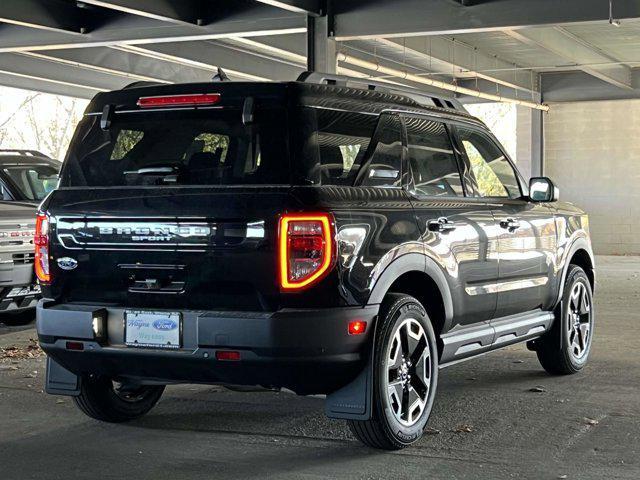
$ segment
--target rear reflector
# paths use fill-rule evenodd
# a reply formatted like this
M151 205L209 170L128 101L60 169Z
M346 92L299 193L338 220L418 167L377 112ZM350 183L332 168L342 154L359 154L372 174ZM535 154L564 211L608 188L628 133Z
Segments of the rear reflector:
M359 320L355 321L353 321L349 323L348 328L348 333L351 335L357 335L365 333L367 324L367 322Z
M279 264L280 288L284 291L298 290L309 286L320 280L329 270L335 258L334 223L333 218L330 214L319 213L317 214L285 214L281 216L279 228Z
M137 102L137 105L142 108L147 108L173 106L187 106L210 105L217 104L220 100L221 95L217 93L212 93L208 94L192 94L178 95L158 96L140 97Z
M240 352L238 351L227 351L221 350L223 351L216 351L215 358L216 356L216 360L229 361L239 361L240 359Z
M67 341L66 344L66 349L69 350L81 351L84 350L84 344L81 342L77 342Z

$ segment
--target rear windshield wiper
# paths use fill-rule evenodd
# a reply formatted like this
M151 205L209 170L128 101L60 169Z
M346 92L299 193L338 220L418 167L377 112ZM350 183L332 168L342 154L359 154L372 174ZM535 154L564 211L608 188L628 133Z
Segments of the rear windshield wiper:
M153 175L163 177L159 180L166 183L177 183L179 170L177 167L145 167L135 170L130 170L124 171L124 175L135 175L144 176L148 175L153 176Z
M147 168L142 168L135 170L129 170L124 172L124 174L151 175L172 174L178 171L173 167L145 167Z

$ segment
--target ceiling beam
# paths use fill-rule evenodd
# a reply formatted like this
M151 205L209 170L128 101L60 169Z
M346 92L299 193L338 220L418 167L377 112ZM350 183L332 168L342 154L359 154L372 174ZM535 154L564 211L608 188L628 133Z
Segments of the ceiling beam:
M22 76L0 72L0 85L25 90L34 91L47 93L55 95L60 95L78 98L89 99L100 91L88 88L59 83L45 78L39 78L33 77L29 78Z
M370 54L375 53L383 56L382 50L391 54L391 58L397 59L419 69L434 73L433 77L437 79L439 74L457 78L486 80L506 87L528 91L537 90L536 77L532 77L531 72L520 69L518 65L484 53L471 45L467 45L450 38L437 36L425 38L410 37L402 40L396 39L382 39L353 42L357 45L367 45Z
M132 81L125 78L100 73L57 63L38 58L28 57L19 54L8 53L0 55L0 71L8 75L13 75L17 77L39 79L47 79L52 82L73 87L86 88L93 91L104 91L118 89Z
M613 62L617 60L602 52L582 39L574 35L562 27L547 27L541 28L514 30L505 30L504 33L524 43L542 48L566 60L576 64L583 71L615 86L628 89L632 88L631 68L623 64L618 64L606 66L580 66L583 65Z
M277 11L278 15L273 15L273 9L259 7L218 20L206 26L168 24L152 19L127 15L105 24L86 35L72 35L65 32L36 30L22 26L6 25L0 30L0 53L67 49L72 48L88 48L121 45L144 45L240 37L252 37L306 32L306 21L305 17L283 11ZM0 5L4 5L5 0L1 0Z
M22 52L15 54L22 56L39 59L54 63L82 69L106 75L125 78L132 82L135 81L146 81L162 83L172 83L162 78L149 76L146 71L144 73L136 73L125 70L126 66L120 65L115 68L112 66L105 66L104 58L98 60L95 49L90 50L86 49L57 51L53 55L49 54L46 55L38 52Z
M609 20L608 2L601 0L510 0L484 2L466 6L447 0L396 0L390 1L342 0L333 4L335 19L335 34L337 40L347 40L359 38L381 38L462 33L497 30L507 28L513 29L541 25ZM615 18L633 18L640 17L640 2L634 1L615 2Z
M0 5L0 22L26 27L68 34L81 34L89 30L90 24L90 15L83 15L82 10L71 4L55 0L1 0Z
M541 82L542 88L543 98L545 102L572 102L587 101L640 99L640 70L632 70L632 84L634 88L630 89L621 89L614 86L586 73L578 71L555 73L543 73Z
M166 53L153 49L129 45L111 47L112 49L131 53L157 61L172 63L178 66L186 67L204 72L202 77L193 81L202 82L206 82L211 80L214 75L218 73L220 66L206 61L192 59L172 53ZM264 81L268 79L232 69L228 67L223 69L228 76L233 80Z
M323 1L319 0L256 0L257 2L297 13L302 13L306 15L316 16L320 16L324 14Z
M181 59L187 62L195 62L194 65L208 66L215 72L218 66L227 70L243 73L256 79L293 80L305 69L293 62L276 61L274 57L252 53L247 49L229 45L224 45L214 42L182 42L173 44L161 44L144 46L145 50L168 56L167 58Z
M197 7L198 3L193 0L176 0L172 1L168 0L81 0L81 4L91 5L121 12L129 14L166 22L180 24L204 24L204 16L200 14Z

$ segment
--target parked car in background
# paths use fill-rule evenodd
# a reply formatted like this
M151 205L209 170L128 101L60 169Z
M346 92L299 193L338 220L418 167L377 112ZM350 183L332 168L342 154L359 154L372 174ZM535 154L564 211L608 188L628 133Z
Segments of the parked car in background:
M558 202L558 190L549 178L524 179L487 127L451 99L341 77L307 74L296 83L236 82L142 86L98 94L89 104L73 138L60 177L60 186L42 203L37 219L35 268L44 290L36 312L39 343L48 355L47 392L72 396L83 413L101 421L122 422L144 415L158 402L167 383L201 383L285 388L300 394L326 394L327 415L348 420L354 436L373 448L400 449L420 439L432 409L440 368L510 345L526 341L549 374L577 373L587 363L592 339L594 270L587 215L574 205Z
M36 281L33 271L34 251L35 215L38 205L47 194L57 186L60 163L39 152L30 150L0 150L0 188L2 195L0 202L0 323L19 323L33 318L18 315L34 308L40 295L40 288Z

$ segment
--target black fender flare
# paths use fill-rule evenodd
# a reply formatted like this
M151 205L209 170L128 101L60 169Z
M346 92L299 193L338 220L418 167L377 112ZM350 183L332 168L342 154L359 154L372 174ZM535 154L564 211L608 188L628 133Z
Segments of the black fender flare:
M417 253L409 253L401 256L389 264L377 280L374 285L368 301L369 305L381 304L390 287L401 275L414 271L425 273L433 279L439 290L443 301L445 313L445 321L450 321L453 317L453 303L451 293L445 276L440 266L431 257Z

